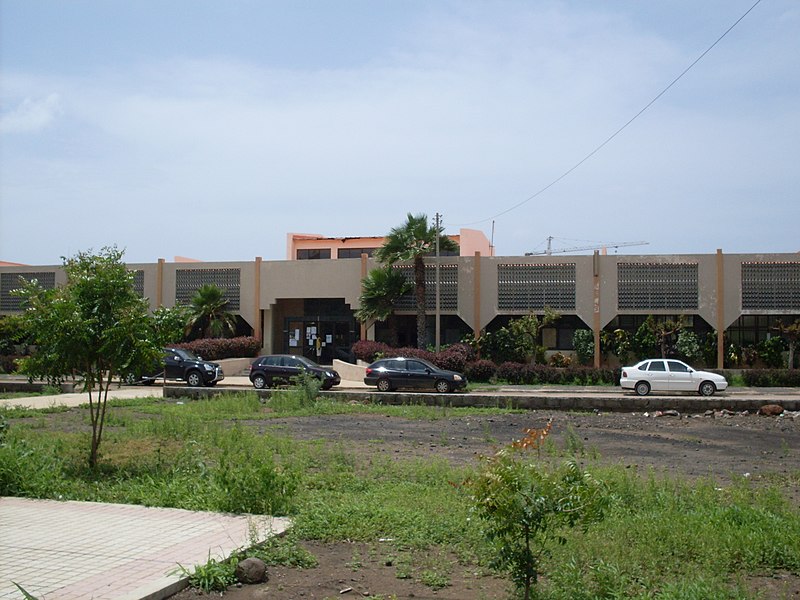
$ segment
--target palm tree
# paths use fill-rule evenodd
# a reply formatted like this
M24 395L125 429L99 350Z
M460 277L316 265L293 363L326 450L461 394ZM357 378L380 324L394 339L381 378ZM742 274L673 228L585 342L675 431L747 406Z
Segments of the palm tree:
M397 327L393 312L395 302L403 295L411 290L413 286L401 272L389 266L380 268L374 269L362 280L362 292L359 298L360 308L356 310L355 315L358 320L365 323L372 321L384 321L388 319L390 335L390 345L397 346Z
M417 348L425 348L427 344L426 327L425 283L425 268L424 257L434 254L438 237L440 250L447 251L458 251L458 244L446 236L442 235L443 228L429 225L427 216L423 214L412 215L408 213L406 222L402 225L391 230L382 246L376 250L375 257L382 263L390 265L400 261L413 261L414 275L414 283L417 317Z
M224 293L219 287L213 284L204 284L196 292L189 303L189 316L186 327L186 335L199 331L201 337L222 337L226 334L235 332L236 326L236 317L227 310L228 300L224 298Z

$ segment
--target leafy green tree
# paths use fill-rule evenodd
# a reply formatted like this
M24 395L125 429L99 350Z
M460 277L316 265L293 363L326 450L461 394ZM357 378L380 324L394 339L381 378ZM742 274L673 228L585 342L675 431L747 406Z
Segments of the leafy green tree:
M390 336L390 345L397 347L397 326L394 311L394 305L398 299L411 290L413 286L402 273L390 266L372 269L362 281L362 291L359 299L360 307L356 310L355 315L358 320L365 323L377 321L388 321Z
M124 373L145 368L159 359L161 353L159 340L155 336L147 302L136 293L133 284L133 275L122 261L122 252L111 246L96 254L85 252L63 261L67 284L50 290L41 289L35 282L25 285L20 291L25 309L21 316L23 325L37 348L33 355L20 361L21 370L30 377L56 382L71 374L81 377L88 393L92 434L89 464L91 468L96 468L106 412L108 391L113 379Z
M625 329L617 329L612 331L604 330L601 333L601 348L603 353L610 352L618 358L619 362L623 365L627 363L629 354L632 350L634 344L631 336Z
M759 356L766 365L771 368L780 368L784 367L783 357L783 353L785 349L785 341L779 336L774 336L758 343L756 348Z
M152 325L156 336L160 341L161 345L169 345L179 343L183 341L186 326L188 319L188 312L186 307L182 305L177 305L173 307L159 307L152 313L153 321Z
M794 359L798 341L800 341L800 318L789 325L784 325L782 320L777 320L773 330L777 331L786 340L788 348L788 368L793 370L795 361Z
M606 487L587 472L582 471L574 461L567 462L560 470L552 471L531 462L524 454L526 448L539 446L538 441L531 439L502 450L488 460L476 477L466 483L477 514L486 523L486 535L495 548L494 566L509 573L515 585L523 592L526 600L531 597L532 586L536 585L541 569L541 562L552 543L566 543L564 530L578 526L585 527L602 519L609 497ZM542 437L542 430L532 430L532 434Z
M544 349L540 344L540 336L543 329L560 318L560 314L556 311L549 307L545 307L544 315L540 316L532 313L509 321L508 328L516 346L517 353L522 356L524 362L536 362L536 355L544 353Z
M423 214L413 215L409 213L404 224L391 230L382 246L376 250L375 257L382 263L389 266L402 261L409 261L413 262L414 278L414 284L417 318L417 347L423 349L427 347L425 286L425 257L435 254L436 242L438 237L440 251L458 251L458 245L442 233L444 228L429 225L427 216Z
M234 334L236 327L236 318L227 308L229 301L224 298L224 292L217 286L213 284L204 284L195 293L188 306L188 319L185 331L187 336L209 338L217 338Z
M578 360L581 365L588 365L594 357L594 332L589 329L579 329L574 332L573 339L573 344Z
M660 344L657 336L655 332L655 318L649 314L645 321L640 326L635 333L631 345L631 349L639 359L653 358L659 350Z
M690 362L694 362L702 357L702 352L698 336L693 331L683 330L678 333L676 345L676 349L681 357Z

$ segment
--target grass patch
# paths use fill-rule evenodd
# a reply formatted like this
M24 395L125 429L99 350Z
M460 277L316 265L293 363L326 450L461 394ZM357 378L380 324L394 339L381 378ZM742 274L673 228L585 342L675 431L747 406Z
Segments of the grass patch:
M180 404L142 398L113 406L114 425L102 447L100 469L91 472L86 468L89 444L85 431L58 431L59 419L36 420L34 427L7 420L41 416L47 411L4 409L5 426L0 429L0 495L113 502L254 514L290 514L295 524L290 536L251 549L269 563L304 568L314 565L314 559L297 544L302 540L386 542L398 558L398 577L413 576L435 589L447 585L452 570L444 563L414 564L414 552L435 547L480 570L486 566L492 553L461 484L474 473L473 467L455 467L444 460L360 459L344 442L298 441L279 434L259 434L247 421L281 415L314 414L378 414L393 417L435 420L443 418L443 407L352 405L321 399L277 412L251 392ZM555 545L543 565L544 578L537 591L538 598L748 598L738 581L748 576L782 571L800 574L800 512L779 490L786 480L799 481L796 473L758 483L742 478L722 488L713 481L688 481L636 474L621 467L589 469L607 485L610 502L605 520L587 529L567 532L564 545ZM543 461L587 454L581 442L568 434L564 449L546 446ZM199 584L224 580L229 563L216 563L197 574ZM507 412L500 409L446 409L446 417Z

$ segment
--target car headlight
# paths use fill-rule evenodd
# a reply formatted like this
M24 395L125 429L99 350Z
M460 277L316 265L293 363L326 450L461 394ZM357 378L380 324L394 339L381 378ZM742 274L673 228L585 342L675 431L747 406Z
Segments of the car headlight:
M334 373L327 371L326 370L325 375L328 377L334 378L335 377Z
M213 371L214 369L214 367L210 365L207 364L203 366L206 371Z
M461 376L456 374L453 378L455 382L456 381L461 381L462 379L462 377Z

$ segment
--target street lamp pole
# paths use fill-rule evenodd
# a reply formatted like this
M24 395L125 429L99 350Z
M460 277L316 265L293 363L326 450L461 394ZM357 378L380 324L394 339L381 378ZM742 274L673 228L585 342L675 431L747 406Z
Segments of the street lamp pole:
M435 215L436 244L435 259L435 350L438 354L440 350L440 257L439 255L440 251L439 244L441 216L438 212Z

